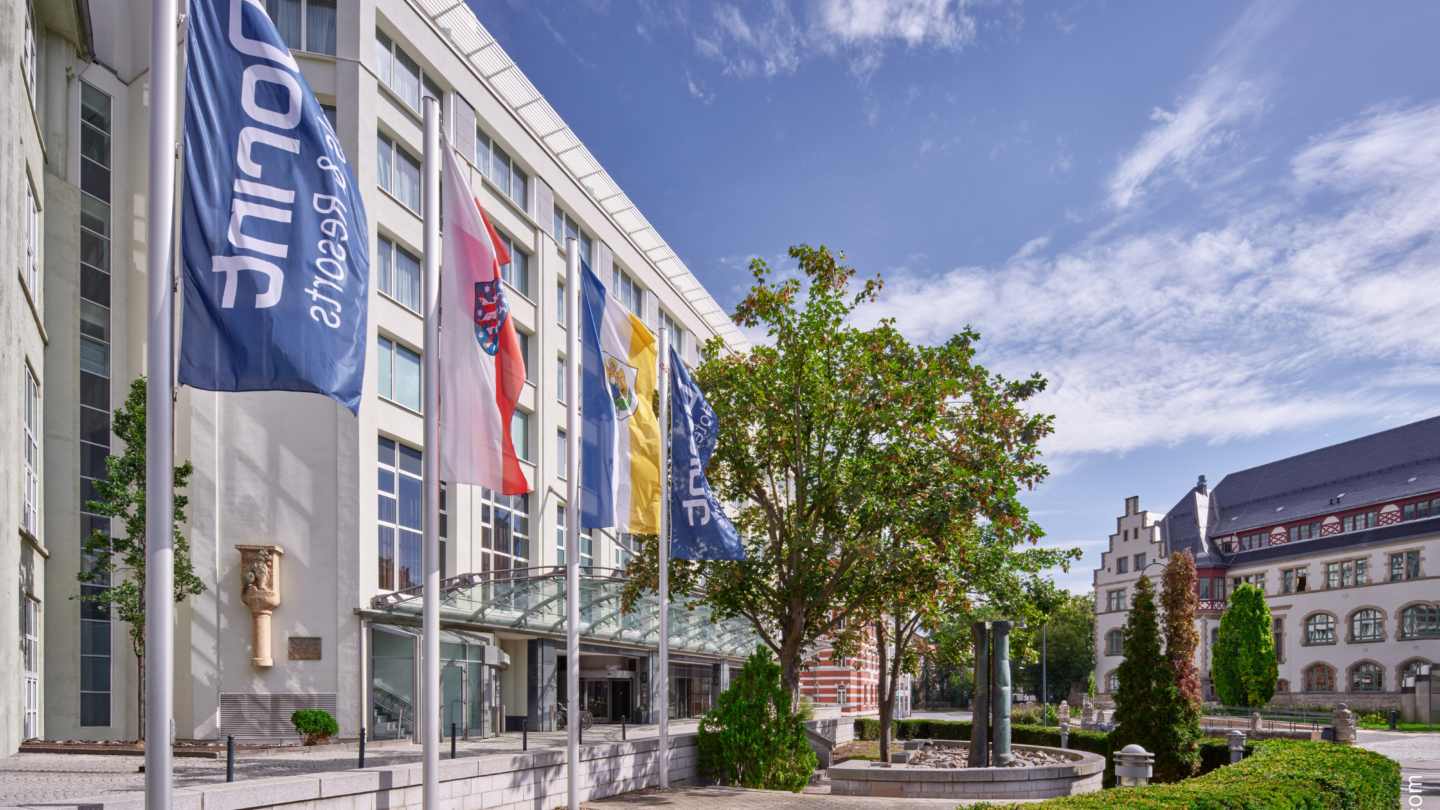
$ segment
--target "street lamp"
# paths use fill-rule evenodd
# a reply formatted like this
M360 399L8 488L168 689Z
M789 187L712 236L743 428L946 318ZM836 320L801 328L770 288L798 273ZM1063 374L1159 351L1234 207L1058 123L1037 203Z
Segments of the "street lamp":
M1148 752L1141 746L1137 744L1130 744L1116 754L1116 764L1115 771L1120 787L1142 787L1147 785L1152 775L1154 755Z
M1230 763L1235 764L1239 762L1244 758L1244 754L1246 742L1246 735L1242 730L1234 729L1229 732L1228 737L1228 748L1230 756Z

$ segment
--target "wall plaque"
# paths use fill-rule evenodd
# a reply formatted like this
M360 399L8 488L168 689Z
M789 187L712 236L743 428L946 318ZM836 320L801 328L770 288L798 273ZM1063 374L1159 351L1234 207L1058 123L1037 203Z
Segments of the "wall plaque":
M296 637L292 636L287 638L288 644L288 659L293 660L321 660L322 639L318 637Z

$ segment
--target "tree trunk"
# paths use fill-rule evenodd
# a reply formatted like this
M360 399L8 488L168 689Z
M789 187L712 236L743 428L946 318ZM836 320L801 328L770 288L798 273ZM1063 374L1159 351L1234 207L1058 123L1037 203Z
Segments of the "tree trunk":
M887 764L890 760L890 751L892 712L893 705L890 696L891 689L887 684L886 674L888 669L885 625L883 616L876 626L880 686L879 725L880 730L879 753L879 761Z

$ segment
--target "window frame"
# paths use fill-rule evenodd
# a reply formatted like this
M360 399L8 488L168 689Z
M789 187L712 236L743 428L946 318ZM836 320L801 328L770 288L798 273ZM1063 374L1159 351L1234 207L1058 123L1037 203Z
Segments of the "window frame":
M400 306L418 315L423 293L423 259L412 253L399 242L382 233L377 233L377 247L375 261L377 276L376 291ZM413 290L415 304L411 307L397 290L399 260L394 256L397 251L413 262L416 269ZM382 261L380 254L386 250L390 252L389 258ZM382 265L388 267L381 276Z
M1105 639L1106 643L1105 647L1107 655L1124 655L1124 629L1116 628L1107 632Z
M41 226L39 199L27 171L23 181L25 188L26 200L24 209L26 244L25 264L22 275L31 300L38 310L41 302L39 297L40 289L39 280L40 276Z
M397 39L376 26L376 77L378 82L383 85L398 98L415 115L421 115L424 100L427 96L439 99L443 98L443 89L409 52L403 48ZM398 87L394 80L398 74L397 67L403 66L402 59L414 65L414 76L415 82L413 103L408 96L408 88ZM379 46L384 38L389 55L382 69ZM410 75L408 69L405 74Z
M1348 691L1352 693L1379 693L1384 691L1384 668L1372 661L1361 661L1350 667L1349 674ZM1371 679L1367 685L1362 685L1362 681L1368 675Z
M531 254L517 245L516 241L501 229L496 227L495 232L500 238L507 252L511 258L511 262L501 266L501 277L510 289L527 300L530 300L530 268ZM517 264L519 273L520 284L516 284Z
M1440 638L1440 606L1424 603L1409 605L1400 611L1400 638L1407 639Z
M398 138L377 129L377 186L404 208L418 216L422 216L423 200L423 161L411 155ZM415 168L415 205L411 206L396 189L397 170L401 159ZM388 172L382 172L378 163L379 157L385 151L389 151Z
M300 29L299 36L302 47L297 47L286 43L288 49L294 52L323 55L332 57L337 56L338 46L338 27L339 1L335 2L332 12L335 25L335 30L331 38L333 51L312 50L310 36L310 19L309 8L312 0L292 0L300 6ZM264 4L267 15L276 26L277 32L281 33L282 42L285 34L279 31L279 23L270 13L270 1L266 0Z
M517 407L512 417L511 430L511 439L518 459L522 461L531 462L530 448L531 414Z
M477 169L488 180L522 211L529 212L528 204L531 196L530 183L535 174L519 165L515 158L477 124L475 135L475 153L470 156ZM505 168L505 183L496 180L497 152L504 158Z
M377 562L378 566L377 589L383 592L394 592L417 586L423 582L423 543L424 539L423 476L406 468L403 457L418 454L418 461L423 472L423 451L411 447L400 440L378 436L380 449L377 453L377 482L376 489L379 508L377 512ZM419 482L420 492L419 528L404 524L401 487L406 478ZM421 581L411 580L407 586L401 578L406 542L419 542L420 569L413 572ZM393 533L390 542L391 553L388 570L384 554L386 543L382 538L384 528L391 528ZM393 501L393 519L385 520L384 499L388 494ZM384 489L384 473L391 473L392 489L388 491ZM383 449L389 443L391 463L386 463ZM406 538L405 533L417 536L418 540Z
M1334 667L1324 663L1316 663L1305 669L1303 673L1304 687L1304 693L1323 694L1336 693L1338 686L1338 674ZM1322 682L1315 676L1322 676L1325 682Z
M383 348L377 345L377 396L401 407L423 415L424 395L424 362L423 353L408 346L398 339L382 334L377 334L377 344L389 344ZM399 388L399 358L402 352L413 355L415 362L415 373L416 381L414 406L396 395ZM381 370L382 354L388 354L388 374ZM380 389L380 381L387 378L390 384L388 393Z
M1371 608L1361 608L1350 615L1350 642L1374 642L1383 640L1385 619L1381 611ZM1362 626L1366 628L1366 632L1362 634L1361 630Z
M1336 643L1336 620L1333 615L1326 613L1318 613L1308 617L1304 620L1305 640L1306 645L1330 645Z
M22 527L34 538L40 538L40 497L41 493L40 450L40 389L38 380L28 362L22 363L24 380L22 417L24 422L22 430L24 482L24 496L22 518Z

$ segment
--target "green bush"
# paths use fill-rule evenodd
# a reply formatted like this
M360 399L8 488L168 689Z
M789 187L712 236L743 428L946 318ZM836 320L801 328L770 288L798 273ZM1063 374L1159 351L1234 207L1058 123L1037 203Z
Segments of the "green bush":
M338 722L327 712L322 710L302 709L294 712L291 717L291 721L297 732L304 737L304 744L308 746L326 744L333 737L339 734Z
M1400 771L1398 763L1374 752L1328 743L1273 740L1254 744L1253 754L1237 765L1221 768L1182 782L1112 790L1048 800L1035 805L1004 805L1007 810L1108 810L1119 808L1126 810L1392 810L1400 804ZM1205 751L1202 745L1202 759L1209 761Z
M799 793L809 781L819 763L808 743L803 722L797 715L790 695L781 686L780 669L768 648L758 645L739 674L719 697L717 707L703 716L698 735L699 758L698 767L703 775L736 787L783 790Z

